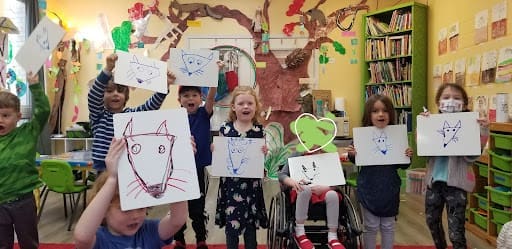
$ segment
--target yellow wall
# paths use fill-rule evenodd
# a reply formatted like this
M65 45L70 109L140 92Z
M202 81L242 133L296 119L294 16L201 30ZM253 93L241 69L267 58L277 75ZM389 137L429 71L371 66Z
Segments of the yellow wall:
M458 0L447 1L441 0L423 0L418 2L429 5L429 53L428 63L429 87L429 109L435 109L433 98L436 90L432 86L432 75L433 65L446 63L471 54L499 48L506 45L510 45L511 36L487 42L476 46L472 44L474 14L481 9L489 9L501 0L476 1ZM338 55L330 46L329 57L334 58L335 63L325 65L325 73L320 73L319 84L319 89L331 89L333 97L344 97L346 101L346 109L350 117L351 127L360 126L361 110L360 76L359 65L349 63L350 58L360 58L361 46L360 34L361 12L357 17L353 29L359 42L355 55L351 56L350 37L342 37L340 31L336 29L328 35L331 39L341 42L347 50L347 55ZM104 13L108 18L111 28L118 25L128 18L127 9L137 1L103 1L97 0L81 1L63 0L48 0L48 9L57 13L66 20L70 21L73 26L78 29L90 29L96 26L96 16L100 13ZM221 22L206 18L202 18L202 28L188 28L178 47L185 46L186 37L190 35L248 35L247 31L231 19L225 19ZM104 61L96 59L96 51L92 48L88 53L82 52L82 68L78 76L79 82L82 86L82 91L79 98L80 104L80 110L79 120L88 120L87 103L87 82L97 75L96 64ZM460 31L459 50L441 56L437 56L437 32L443 27L447 27L456 21L460 21ZM292 0L271 1L270 13L270 35L283 36L281 29L285 23L297 21L299 17L288 17L284 14ZM199 1L187 0L181 0L180 3L203 2L211 5L224 4L231 8L238 9L250 17L254 16L254 10L263 3L263 0L240 1L226 0L203 0ZM510 83L505 84L493 84L468 88L469 95L484 93L489 95L496 92L510 91ZM68 90L64 106L63 121L63 128L70 126L73 113L72 90ZM343 5L337 0L331 0L319 7L326 13L361 1L357 0L343 1ZM132 93L128 106L138 105L151 95L150 91L138 89ZM407 1L385 0L376 1L369 0L370 12ZM154 17L149 24L147 35L157 36L158 32L163 25ZM163 108L178 107L174 86L164 103ZM161 0L159 9L166 14L169 0ZM312 7L317 1L308 0L302 9L306 10ZM150 57L158 58L165 51L162 49L151 53ZM512 0L507 0L509 15L512 15ZM508 28L512 27L511 22L512 18L508 17ZM135 49L134 53L142 53L143 50ZM150 0L139 0L148 5ZM104 51L105 56L113 51Z

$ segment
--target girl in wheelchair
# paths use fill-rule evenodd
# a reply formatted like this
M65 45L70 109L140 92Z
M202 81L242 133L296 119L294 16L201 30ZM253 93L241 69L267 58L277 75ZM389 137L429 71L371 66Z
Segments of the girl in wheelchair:
M346 249L338 239L337 233L339 213L339 205L342 197L339 193L335 191L335 187L320 185L313 185L306 180L297 181L291 178L290 175L289 164L284 165L279 174L279 182L286 188L291 189L290 194L292 203L295 202L295 233L294 238L299 249L315 249L314 244L310 241L306 235L304 224L308 217L309 201L313 204L321 202L325 202L326 206L327 226L329 230L327 236L328 246L332 249Z

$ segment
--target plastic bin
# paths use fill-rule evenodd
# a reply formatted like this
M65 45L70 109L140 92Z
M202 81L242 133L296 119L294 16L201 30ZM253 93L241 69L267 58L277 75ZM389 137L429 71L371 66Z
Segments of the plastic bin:
M481 209L488 210L488 202L486 193L474 193L473 195L477 198L478 206Z
M488 177L488 166L485 164L477 162L473 163L478 167L479 175L486 178Z
M512 148L512 135L499 134L495 133L490 133L490 137L491 135L494 139L494 146L497 148L508 150L511 150Z
M491 168L491 170L493 173L494 182L501 185L509 187L512 187L512 181L511 183L512 173L506 172L504 172L500 170Z
M500 155L491 150L488 150L492 164L491 166L495 168L497 168L507 172L512 172L512 157L511 157Z
M481 228L484 230L487 230L487 217L480 214L475 210L477 209L472 209L471 212L473 213L475 224L476 224Z
M425 180L426 170L425 168L418 168L414 169L406 170L407 179L406 186L406 192L408 193L425 194L426 190Z
M498 235L500 233L503 226L503 224L501 224L498 222L494 220L490 220L496 225L496 230Z
M512 192L508 191L508 192L501 191L490 186L485 186L485 190L486 188L489 192L490 196L490 200L495 203L508 207L511 207L512 197Z
M490 211L492 214L493 220L497 222L497 223L504 224L512 220L512 211L509 211L496 208L492 207L490 207Z

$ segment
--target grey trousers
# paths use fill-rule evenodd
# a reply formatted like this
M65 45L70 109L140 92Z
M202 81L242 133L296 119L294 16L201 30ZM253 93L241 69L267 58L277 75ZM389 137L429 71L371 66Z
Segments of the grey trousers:
M379 217L374 215L368 210L361 206L363 217L364 231L363 235L364 249L375 249L377 241L377 234L380 229L381 235L381 249L391 249L393 248L395 228L396 221L396 217Z
M337 192L333 190L329 190L326 194L325 199L326 205L327 227L330 228L338 228L339 206L339 200ZM309 203L312 195L311 188L310 186L304 186L302 192L297 192L296 207L296 211L295 216L296 220L306 220L308 216Z

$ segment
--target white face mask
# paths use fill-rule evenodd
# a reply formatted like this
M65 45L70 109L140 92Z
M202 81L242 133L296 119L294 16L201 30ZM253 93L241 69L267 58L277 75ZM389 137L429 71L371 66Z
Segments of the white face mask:
M448 113L461 112L463 107L463 102L464 101L451 98L449 99L444 99L440 100L440 105L439 110L443 113Z

